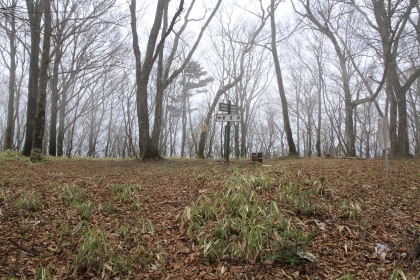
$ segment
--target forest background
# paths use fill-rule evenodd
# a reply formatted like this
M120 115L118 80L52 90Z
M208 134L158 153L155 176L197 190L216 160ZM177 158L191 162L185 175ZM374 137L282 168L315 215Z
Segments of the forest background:
M378 119L385 118L389 124L390 153L395 157L420 156L420 9L417 0L380 1L374 0L323 1L319 0L269 1L152 1L36 0L2 0L0 8L0 90L0 146L1 150L16 149L36 160L47 154L54 156L127 157L220 157L223 152L223 125L214 121L220 103L230 100L240 108L241 121L232 126L232 156L249 157L252 152L260 151L268 158L288 155L313 156L326 155L372 157L380 156L382 151L377 138Z

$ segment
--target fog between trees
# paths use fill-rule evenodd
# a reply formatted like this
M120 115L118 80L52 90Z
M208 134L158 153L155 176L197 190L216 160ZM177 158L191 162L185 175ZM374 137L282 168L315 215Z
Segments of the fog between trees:
M45 154L56 156L127 157L153 158L158 157L221 157L223 144L222 123L215 122L218 104L230 100L240 108L241 121L232 125L232 156L249 157L252 152L263 152L265 158L292 155L308 156L335 155L373 157L382 155L376 135L379 118L386 118L389 122L392 157L420 156L420 8L417 0L382 1L378 0L319 0L203 1L185 0L169 1L61 0L2 0L0 4L0 117L0 150L17 149L36 162Z

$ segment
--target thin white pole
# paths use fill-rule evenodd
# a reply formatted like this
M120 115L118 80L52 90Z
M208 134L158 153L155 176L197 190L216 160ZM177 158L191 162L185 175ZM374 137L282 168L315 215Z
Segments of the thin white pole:
M387 119L385 116L383 119L383 135L384 143L385 159L386 177L386 182L388 187L389 185L389 167L388 156L388 152L387 133L389 133L389 131L387 128Z

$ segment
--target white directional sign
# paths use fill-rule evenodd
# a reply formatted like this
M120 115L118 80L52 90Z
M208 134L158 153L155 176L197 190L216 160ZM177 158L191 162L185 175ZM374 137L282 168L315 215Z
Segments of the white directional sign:
M238 106L233 104L230 105L230 104L226 103L219 103L219 111L225 112L229 112L229 106L230 106L230 113L238 113Z
M240 122L241 120L241 115L239 114L216 114L216 121L221 122Z

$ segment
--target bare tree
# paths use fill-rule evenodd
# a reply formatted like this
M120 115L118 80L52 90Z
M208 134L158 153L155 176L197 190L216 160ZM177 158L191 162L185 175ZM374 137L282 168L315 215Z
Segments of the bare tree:
M14 107L16 87L16 55L17 50L16 41L16 21L15 12L17 1L13 0L10 4L9 12L5 18L5 23L0 25L4 30L9 41L9 54L10 62L9 66L8 97L7 122L3 150L13 149L14 123L14 116L15 112Z
M9 53L10 60L9 75L9 89L8 102L7 123L5 135L4 146L5 151L13 148L14 121L14 101L15 91L16 69L16 47L15 42L16 38L16 28L15 11L15 7L12 6L17 4L15 0L10 9L10 17L8 16L5 17L5 24L0 25L5 32L9 41L10 52Z
M278 88L281 101L283 121L288 145L289 147L289 155L294 156L298 154L293 138L293 134L291 128L289 117L288 106L285 89L284 88L282 73L280 65L279 57L277 49L277 35L275 19L275 11L277 7L281 1L271 0L269 9L271 32L271 43L270 45L274 63L276 74Z
M33 140L32 148L30 158L32 162L37 162L43 159L42 153L44 130L45 126L46 106L47 91L48 77L48 69L50 57L51 33L51 17L50 0L44 0L43 4L44 18L44 31L42 52L40 72L39 77L39 91L37 103L35 121L34 125Z
M305 93L305 89L312 90L316 95L316 111L314 107L312 112L307 112L307 114L317 115L314 125L316 128L316 139L315 144L316 154L319 158L322 154L321 143L322 117L323 116L322 103L322 97L326 87L325 82L325 75L326 53L324 40L324 36L314 36L313 32L306 33L297 35L295 41L290 46L293 55L288 62L288 68L290 69L292 81L291 82L294 86L297 95L296 100L297 129L298 133L297 142L298 150L299 152L299 143L300 131L299 127L300 119L300 104L306 100L301 100L301 95L309 97L308 102L312 102L310 94ZM306 134L306 131L302 133Z
M381 90L385 80L386 68L379 82L379 84L375 92L370 91L368 96L362 98L358 95L355 99L352 94L351 83L354 73L358 71L358 67L355 61L355 56L354 52L362 52L352 46L352 42L356 36L356 28L360 22L360 17L354 12L354 8L350 7L343 2L332 0L325 2L317 0L309 1L298 0L305 12L301 12L295 7L295 11L301 16L308 19L313 25L315 29L325 35L332 44L339 62L339 68L344 102L345 118L345 135L344 142L346 155L351 156L356 156L356 134L354 122L354 112L358 105L375 100ZM355 70L349 66L353 66L357 69Z
M55 18L52 55L54 58L51 72L51 101L49 141L49 154L62 156L64 152L65 118L68 113L67 105L73 97L68 92L79 80L95 71L101 71L103 67L114 67L122 51L122 40L115 28L121 17L111 11L116 0L111 0L98 2L94 1L81 1L55 0L53 4L53 12Z
M212 116L221 96L237 85L243 78L245 71L246 58L250 55L251 51L255 49L257 38L261 31L264 27L269 17L265 13L264 9L261 8L261 15L259 15L259 22L249 34L245 35L249 38L244 42L240 38L234 37L228 32L224 32L227 36L229 48L231 48L232 53L230 56L231 61L233 57L233 69L229 69L229 66L226 65L224 54L224 49L219 56L223 62L222 78L219 81L220 85L211 102L207 113L204 119L202 129L199 140L197 158L205 158L205 148L209 125ZM235 50L234 44L239 42L240 48L239 50Z
M38 95L39 75L39 59L41 35L41 29L42 7L43 9L42 1L44 0L26 0L27 11L29 20L31 38L30 55L30 67L28 87L27 107L26 122L25 141L22 153L25 156L30 156L32 147L34 123L36 111Z
M209 83L213 81L213 78L209 77L202 67L197 61L191 61L184 70L182 74L181 83L182 88L181 95L181 115L182 127L181 150L181 157L186 157L185 147L187 135L187 117L189 117L189 122L191 126L191 114L190 99L193 94L198 94L197 89L205 87ZM192 136L193 140L195 140L193 133Z
M153 158L160 158L159 143L162 127L163 110L164 90L171 84L187 65L198 46L205 31L221 4L221 0L217 2L214 8L202 27L192 47L189 51L181 65L170 73L171 67L178 49L179 42L182 34L190 21L189 16L194 5L195 1L192 1L186 13L183 24L175 34L174 42L165 66L163 66L163 48L167 38L174 28L174 26L184 7L184 1L181 0L177 11L168 25L167 15L168 3L165 1L158 1L154 22L150 32L143 64L141 64L140 50L138 44L138 37L136 27L136 8L135 1L132 1L130 6L131 16L131 24L133 39L133 47L136 60L137 101L138 111L138 118L140 129L140 151L142 159ZM148 87L151 70L157 58L159 57L157 73L157 83L155 99L155 109L152 135L150 136L149 128ZM159 43L156 42L162 25L163 29Z
M409 76L404 80L400 77L398 69L399 65L399 55L405 53L401 51L401 44L404 38L409 32L407 24L410 20L415 24L411 17L412 12L416 9L419 13L418 0L413 0L405 1L401 0L395 1L391 1L371 0L364 5L354 0L350 1L356 9L363 15L368 26L378 34L380 39L380 45L372 44L382 59L383 66L386 74L386 89L387 97L390 102L390 126L391 152L393 156L410 156L409 146L407 108L407 93L413 84L420 75L420 68L418 64L414 66L413 70ZM373 13L374 19L369 15ZM417 21L417 33L419 27Z
M235 155L238 157L246 157L248 153L248 149L247 145L249 129L253 116L256 114L257 106L261 99L268 96L264 94L267 90L274 77L271 73L272 69L269 60L270 53L264 48L259 52L251 52L248 60L245 66L244 76L235 88L236 99L235 102L239 105L241 118L241 122L235 128Z
M140 135L139 144L141 157L145 159L151 157L160 157L158 148L153 145L149 130L149 118L148 95L148 87L150 75L155 61L160 51L164 44L164 41L172 30L176 20L182 11L183 7L184 1L181 1L178 10L174 16L170 27L166 32L166 30L161 42L156 46L158 37L162 23L164 12L167 6L163 0L158 0L156 11L152 28L151 29L147 43L147 47L143 62L141 62L141 53L139 47L139 43L137 30L136 7L136 1L132 0L130 5L131 23L131 27L133 39L133 48L136 64L136 78L137 90L136 94L137 104L137 110Z

